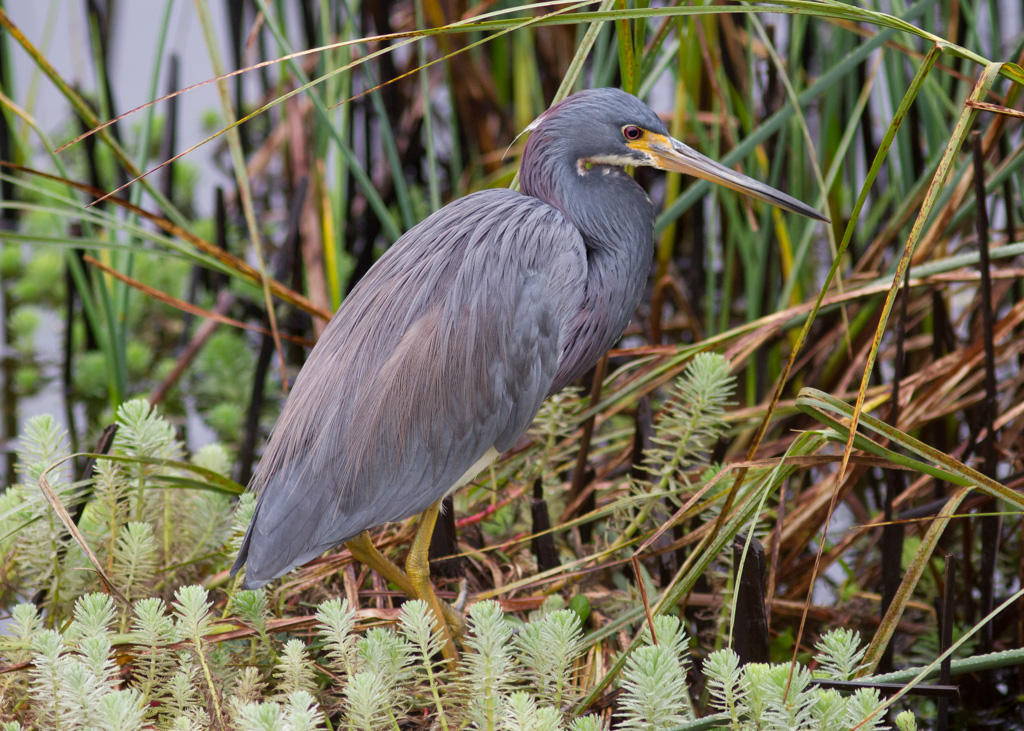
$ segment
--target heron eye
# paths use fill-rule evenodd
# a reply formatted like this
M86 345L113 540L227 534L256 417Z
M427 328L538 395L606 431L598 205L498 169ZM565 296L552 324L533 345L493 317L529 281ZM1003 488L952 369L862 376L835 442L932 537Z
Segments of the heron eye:
M643 133L640 128L631 125L623 128L623 133L625 138L630 141L634 141L640 139Z

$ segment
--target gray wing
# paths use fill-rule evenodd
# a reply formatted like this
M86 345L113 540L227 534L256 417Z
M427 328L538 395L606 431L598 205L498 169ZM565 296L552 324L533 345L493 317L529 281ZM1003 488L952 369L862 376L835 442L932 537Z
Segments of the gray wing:
M247 562L245 587L258 587L368 528L419 513L450 490L492 447L500 453L509 449L530 424L554 380L570 320L579 307L586 285L586 253L580 233L559 212L536 199L503 189L474 194L450 204L408 232L369 271L330 322L299 375L261 461L254 487L259 493L258 504L233 570Z

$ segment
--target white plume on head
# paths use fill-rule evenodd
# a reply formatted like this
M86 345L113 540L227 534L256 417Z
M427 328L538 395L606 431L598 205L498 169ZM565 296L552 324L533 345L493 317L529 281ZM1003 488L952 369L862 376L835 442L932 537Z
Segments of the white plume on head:
M550 112L552 108L549 108L542 113L522 130L509 144L502 156L502 160L504 160L512 146L516 143L518 139L528 132L534 131L541 122Z

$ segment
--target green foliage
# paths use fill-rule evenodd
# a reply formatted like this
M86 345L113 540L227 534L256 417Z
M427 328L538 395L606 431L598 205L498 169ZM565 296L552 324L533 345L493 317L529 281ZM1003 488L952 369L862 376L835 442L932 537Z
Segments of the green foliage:
M167 612L164 600L150 596L135 603L131 634L137 643L138 653L135 666L136 670L134 686L143 696L158 704L169 695L169 680L177 670L176 656L169 649L182 638L177 627ZM149 712L151 716L156 715L158 705L152 705Z
M398 629L375 627L358 636L354 631L355 615L342 599L322 602L316 613L317 640L307 646L295 638L287 639L272 677L272 690L265 689L256 668L250 667L240 673L228 701L229 713L239 728L286 728L288 713L296 713L295 698L315 699L340 715L340 726L355 729L393 729L405 718L428 712L439 728L524 729L563 729L573 668L583 649L577 615L570 610L557 610L524 625L521 634L527 638L512 642L512 628L496 602L481 602L470 609L468 638L458 674L454 677L439 657L442 640L426 602L408 600L401 609ZM333 681L322 689L310 663L315 658L333 673ZM253 592L234 607L248 617L261 613ZM537 641L545 641L552 659L539 660ZM572 728L600 728L588 720ZM323 717L313 714L311 723Z
M36 250L31 258L27 258L20 276L10 287L11 296L20 303L48 304L55 305L60 303L65 296L64 277L64 257L58 250Z
M720 650L709 655L704 662L704 671L713 706L728 713L733 727L739 724L741 711L746 707L745 702L747 691L738 655L730 650Z
M230 473L231 467L231 458L226 449L220 443L212 443L201 448L193 455L192 462L197 466L217 473L226 475Z
M498 727L502 731L557 731L561 728L560 715L555 708L547 707L538 707L536 700L527 693L522 691L516 691L503 699L503 708L502 717Z
M0 278L7 280L12 280L20 277L24 270L21 251L18 245L5 242L0 242Z
M735 378L725 357L718 353L704 352L696 355L675 383L660 419L655 425L651 448L645 451L641 467L648 477L630 480L630 490L637 498L632 509L619 510L624 528L612 531L619 543L633 537L640 528L653 524L661 525L671 515L670 504L678 504L677 496L682 491L691 489L710 478L715 471L708 469L710 453L714 445L726 433L725 410L735 389Z
M125 349L126 366L128 378L133 382L137 383L144 380L150 372L154 355L151 347L139 340L132 340L127 343Z
M403 604L400 617L401 632L410 645L413 662L414 673L420 675L419 686L425 686L426 705L433 707L440 727L448 728L448 714L442 698L445 688L450 681L450 675L445 664L441 658L443 639L433 624L433 615L425 601L415 600Z
M545 487L559 480L555 469L558 463L555 458L557 443L570 437L578 427L581 409L580 390L576 388L566 388L544 401L528 431L538 448L533 456L532 465L528 474L524 479L542 478Z
M39 366L34 363L23 363L16 368L13 380L15 392L20 395L31 395L37 393L44 384L45 380Z
M917 731L918 728L916 719L910 711L904 711L896 716L895 721L897 728L901 731Z
M229 403L225 402L216 404L202 411L203 417L208 426L217 434L218 438L230 443L236 443L241 438L245 415L244 411L240 409L237 402Z
M119 427L113 447L128 456L156 461L180 458L183 450L181 444L177 441L173 426L167 421L145 400L140 399L127 402L118 408L117 417ZM154 473L159 469L159 465L140 462L130 465L129 471L134 478L140 480Z
M107 399L108 379L106 358L100 351L91 351L77 355L72 376L75 391L80 397L87 400L97 402L103 402Z
M884 724L885 714L879 710L882 703L877 690L864 688L844 697L838 691L812 686L812 672L801 664L792 669L789 663L768 664L752 663L740 667L738 657L732 650L724 649L708 655L703 666L712 707L728 715L730 728L739 731L781 731L785 729L812 728L818 731L842 731L854 727L873 730L888 729ZM860 644L860 634L844 629L827 632L816 646L820 653L815 658L819 666L818 675L829 680L848 680L857 669L865 650ZM904 712L897 719L897 728L917 728L912 714ZM858 679L870 683L870 678Z
M821 671L825 677L840 680L851 680L861 668L860 662L863 658L866 648L860 647L860 636L858 632L849 629L841 628L825 633L815 646L819 653L817 657L821 667Z
M479 728L494 729L502 712L502 699L511 689L511 672L513 661L510 642L513 632L496 602L481 602L470 609L471 636L466 640L469 651L466 655L467 672L463 680L464 694L470 699L468 713L470 720Z
M210 337L197 358L196 375L191 391L206 421L215 431L220 439L230 444L240 440L246 410L239 406L250 401L252 386L252 375L255 367L255 355L252 348L239 333L225 329L220 329Z
M271 646L267 633L267 622L270 617L269 604L265 591L261 589L241 591L232 597L231 606L234 614L238 616L246 625L252 627L257 633L262 642L257 645L255 638L251 650L250 660L254 660L258 646L269 650Z
M73 621L63 634L53 630L42 630L35 626L29 639L33 668L28 672L30 677L28 695L31 700L32 722L41 728L87 729L91 728L140 729L145 715L140 692L134 688L118 689L118 669L113 656L109 631L116 613L111 597L101 594L90 594L80 598L76 604ZM22 631L29 610L18 608Z
M113 551L113 561L111 575L120 585L125 587L124 594L130 600L148 595L155 581L156 570L159 562L159 549L154 537L152 527L149 523L139 522L128 522L121 530Z
M223 568L230 548L232 521L229 498L219 491L162 489L160 481L183 476L179 470L168 466L166 461L182 459L182 448L171 425L143 400L124 403L117 413L118 433L110 454L130 461L96 460L93 477L84 482L71 481L64 436L50 417L36 417L27 423L18 454L19 482L0 496L0 565L5 591L15 587L25 595L41 591L41 602L49 620L70 614L76 598L103 587L84 554L44 498L38 482L42 474L66 508L81 507L78 526L118 590L131 602L155 594L169 598L173 587ZM222 448L210 447L199 458L212 469L224 469L228 463ZM131 624L129 607L121 607L117 619L122 632Z
M71 709L67 707L67 694L69 690L65 688L65 678L72 660L66 653L67 647L62 636L54 630L44 630L34 637L31 642L30 697L33 702L34 720L41 725L57 727L67 722ZM83 715L88 716L93 707L82 707Z
M686 674L688 651L688 641L677 617L656 617L654 629L659 644L653 644L650 628L646 626L642 637L644 645L634 650L628 657L622 678L622 694L620 708L624 716L623 728L666 731L694 717L689 701Z
M797 665L792 671L787 664L772 665L761 663L751 663L744 667L746 680L750 691L748 698L752 718L760 720L771 728L784 729L810 727L816 695L810 685L811 673L805 666Z
M660 731L666 731L688 719L677 711L679 700L687 691L684 676L679 659L666 645L640 647L629 656L623 676L624 695L620 704L626 718L623 728L648 728Z
M83 577L64 570L62 564L70 546L70 539L60 521L45 499L38 485L39 477L63 456L65 435L50 416L39 416L29 420L20 443L18 469L19 482L9 488L4 496L4 511L0 516L0 568L4 573L2 585L8 587L16 586L26 593L44 591L46 596L42 605L51 612L59 606L69 609L66 592L74 592L75 586L81 584ZM65 466L49 471L47 479L57 497L66 508L79 500L80 487L70 480Z
M307 692L299 690L293 692L281 703L252 703L241 707L235 719L236 727L241 731L313 731L324 727L323 713L318 709L315 698Z
M524 627L516 638L516 643L520 662L524 665L531 689L538 698L556 708L561 707L571 687L573 660L584 652L579 616L571 610L558 610L531 622Z
M34 352L34 336L41 320L40 312L37 308L26 306L20 306L8 314L7 325L9 334L14 348L24 354L30 354Z
M456 675L440 659L441 640L426 603L411 600L402 606L397 626L356 632L356 614L343 599L323 602L315 611L315 637L282 635L270 631L272 610L265 591L240 592L230 597L230 613L254 632L252 640L212 643L214 598L206 588L179 584L226 569L255 506L252 495L243 496L233 519L227 498L217 490L154 488L178 474L167 462L183 459L173 428L145 401L128 401L118 411L119 431L110 455L126 460L97 460L94 476L85 483L72 482L62 464L66 440L49 417L31 420L19 448L19 482L0 496L0 549L6 584L24 594L41 590L42 612L25 603L12 608L9 635L0 641L4 662L32 662L29 671L0 675L0 693L18 709L16 721L42 728L203 728L224 723L238 729L324 729L328 720L353 729L391 729L414 717L427 717L443 729L598 729L599 718L569 718L573 701L580 697L577 669L585 649L580 614L554 596L516 630L496 602L480 602L470 607L467 636ZM733 652L721 649L704 662L713 706L728 714L733 729L848 728L882 729L879 694L864 689L847 696L811 685L811 672L800 665L791 676L787 664L751 664L740 668ZM690 645L678 617L657 615L625 662L618 711L623 728L670 729L695 717L686 684ZM120 605L101 589L84 556L42 498L38 483L43 471L59 500L69 508L85 500L79 524L87 540L128 605ZM858 673L864 652L856 632L842 630L825 635L817 645L819 674L844 681ZM673 418L701 450L721 424L714 409L721 398L705 400L705 417L685 416L682 405ZM686 379L723 391L729 382L724 361L708 357ZM196 464L222 472L230 463L222 446L209 446L195 457ZM130 673L121 673L117 657L128 658ZM912 728L913 720L902 716L901 727Z
M358 639L352 632L355 621L355 613L348 608L347 600L328 600L321 604L316 614L318 629L325 642L327 660L335 671L344 673L350 676L354 674L356 666L356 643Z
M735 386L735 377L730 373L728 361L720 353L702 352L694 357L681 378L677 379L661 419L658 423L652 440L655 446L646 452L645 468L652 476L652 480L659 480L661 489L677 486L690 486L686 470L706 456L725 430L725 408L730 402Z
M354 632L355 616L344 601L328 600L318 606L316 636L307 641L266 637L267 602L263 591L241 592L231 604L239 620L259 626L267 644L283 643L272 672L246 663L244 643L218 647L205 640L214 629L209 593L200 586L179 587L170 614L162 599L150 596L133 603L128 637L115 634L119 610L109 595L94 593L78 597L71 621L62 632L45 628L37 609L25 603L12 609L10 636L0 640L0 651L7 662L31 660L28 671L4 675L3 694L20 708L18 720L40 728L205 729L220 715L235 729L323 729L330 709L335 727L358 729L395 729L406 719L426 714L438 728L512 729L595 731L603 729L599 717L568 718L574 671L583 649L577 613L561 609L541 613L523 626L514 642L511 627L496 602L480 602L469 609L469 635L457 678L438 659L441 641L426 602L409 600L402 607L398 629L377 627L359 635ZM708 657L704 665L713 707L729 714L734 731L803 728L838 731L863 722L866 729L883 729L878 693L863 689L847 697L811 686L811 671L798 665L790 681L788 664L739 666L735 653L723 649ZM619 704L620 728L669 729L694 718L687 689L688 639L678 619L661 615L642 634L642 644L628 656ZM837 679L855 667L862 654L857 634L839 630L823 637L817 659L824 675ZM121 674L114 655L128 652L132 672ZM917 728L911 715L901 714L896 725L905 731ZM332 670L329 682L316 669L315 661Z
M285 700L298 691L310 692L316 689L313 666L306 654L306 648L300 640L294 638L285 643L279 662L274 672L274 677L277 683L278 695L278 700Z
M179 258L148 256L138 257L134 273L136 278L148 286L176 297L185 297L188 279L191 269L189 262ZM129 318L135 320L135 324L142 324L143 318L168 317L176 321L180 319L180 312L169 305L152 301L139 295L133 295L141 302L145 302L146 306L133 308L128 311Z

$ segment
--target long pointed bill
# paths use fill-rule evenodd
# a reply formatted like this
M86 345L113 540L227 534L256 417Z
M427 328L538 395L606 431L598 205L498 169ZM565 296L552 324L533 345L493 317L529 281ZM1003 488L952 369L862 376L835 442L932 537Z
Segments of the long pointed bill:
M830 222L827 218L809 206L784 193L735 171L697 152L683 143L673 138L648 132L645 137L630 146L648 153L652 157L655 166L665 170L680 172L718 184L772 205L819 221Z

